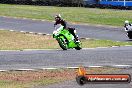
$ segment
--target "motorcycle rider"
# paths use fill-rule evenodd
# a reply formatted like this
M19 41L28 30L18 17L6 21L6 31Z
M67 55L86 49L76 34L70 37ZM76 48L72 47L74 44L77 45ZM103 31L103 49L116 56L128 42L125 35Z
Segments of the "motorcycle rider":
M132 24L129 24L131 23L127 20L123 23L125 23L124 28L125 26L125 31L128 31L131 27L132 29Z
M76 29L75 31L75 28L73 28L67 27L67 22L61 18L61 17L60 13L59 15L56 15L55 18L55 22L54 27L59 24L60 24L65 27L63 28L66 29L74 36L76 42L80 42L76 34L75 33Z

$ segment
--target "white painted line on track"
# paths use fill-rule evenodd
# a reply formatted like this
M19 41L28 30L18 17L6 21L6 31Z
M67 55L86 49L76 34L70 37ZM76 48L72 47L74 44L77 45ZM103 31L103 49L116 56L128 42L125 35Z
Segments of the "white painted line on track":
M30 32L28 33L33 34L35 32Z
M40 20L43 21L47 21L45 20Z
M28 18L21 18L25 20L26 19Z
M17 69L14 71L32 71L37 69Z
M96 49L97 48L81 48L84 50Z
M55 70L60 68L40 68L43 70Z
M109 47L95 47L98 48L111 48Z
M89 66L87 67L94 68L103 67L105 66Z
M8 16L1 16L6 18Z
M123 67L131 67L131 65L114 65L112 66Z
M51 34L45 34L48 35L53 35Z
M4 72L8 70L0 70L0 72Z
M10 30L8 31L14 32L14 30Z
M25 31L20 31L21 33L25 33Z
M87 40L92 39L90 38L84 38Z
M132 65L112 65L112 67L119 68L131 68L132 66Z
M78 69L80 67L66 67L64 68L71 69Z
M42 35L44 33L39 33L37 34Z
M4 52L9 51L22 51L20 50L0 50L1 51L6 51Z
M13 71L31 71L44 70L51 70L64 69L78 69L79 67L80 66L76 67L78 66L73 67L75 66L71 67L47 67L43 68L29 69L18 69L4 70L0 70L0 72ZM94 68L105 67L109 67L122 68L127 68L132 67L131 65L106 65L108 66L104 65L105 66L101 65L103 66L98 65L94 65L96 66L92 65L90 66L83 66L86 68Z
M121 46L112 46L114 48L119 47Z
M63 50L61 49L24 49L21 51L37 51L50 50Z

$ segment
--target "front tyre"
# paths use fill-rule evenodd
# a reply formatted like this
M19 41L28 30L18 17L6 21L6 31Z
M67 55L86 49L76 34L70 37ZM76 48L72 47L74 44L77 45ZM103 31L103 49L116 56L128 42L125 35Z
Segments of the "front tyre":
M56 40L58 41L60 47L64 50L67 50L67 46L66 39L62 36Z

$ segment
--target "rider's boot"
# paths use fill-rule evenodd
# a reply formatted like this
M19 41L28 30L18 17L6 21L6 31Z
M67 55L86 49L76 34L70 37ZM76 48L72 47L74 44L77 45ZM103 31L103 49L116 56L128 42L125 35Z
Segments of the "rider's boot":
M76 31L75 28L68 28L70 33L74 36L75 40L76 43L80 42L78 38L78 35L76 35Z
M78 35L75 35L74 38L75 38L75 42L78 43L80 42L78 38Z

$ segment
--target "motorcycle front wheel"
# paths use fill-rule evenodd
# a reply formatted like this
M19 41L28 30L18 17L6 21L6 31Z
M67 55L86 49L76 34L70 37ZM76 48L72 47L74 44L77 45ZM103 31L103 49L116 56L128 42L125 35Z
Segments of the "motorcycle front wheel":
M61 36L59 36L61 37L57 39L58 42L60 47L64 50L67 50L67 45L65 37Z

